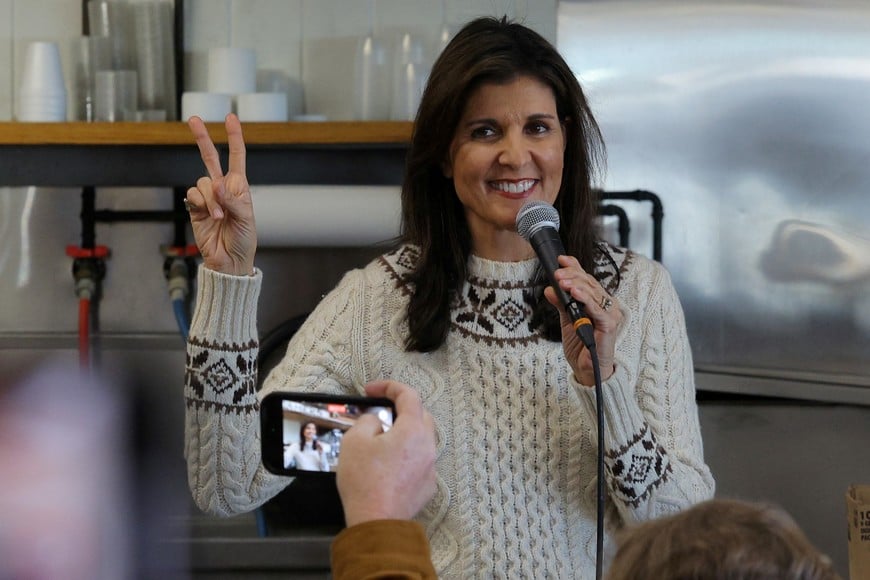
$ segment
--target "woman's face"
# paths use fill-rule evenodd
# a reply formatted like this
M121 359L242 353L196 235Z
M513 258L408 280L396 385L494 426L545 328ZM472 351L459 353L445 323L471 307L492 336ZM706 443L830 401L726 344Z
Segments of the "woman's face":
M303 433L306 441L310 441L316 438L317 433L317 429L315 423L308 423L305 427Z
M484 84L473 92L465 107L454 135L444 169L445 175L453 180L458 197L464 206L476 253L487 257L481 248L496 248L505 243L516 245L515 217L518 211L529 199L542 200L552 204L557 197L561 184L564 160L565 140L563 127L558 118L555 98L551 88L533 77L522 76L505 84Z

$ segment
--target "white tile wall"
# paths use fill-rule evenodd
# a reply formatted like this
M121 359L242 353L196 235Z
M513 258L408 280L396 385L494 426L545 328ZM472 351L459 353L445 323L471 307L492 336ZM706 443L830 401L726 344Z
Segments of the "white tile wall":
M4 63L0 68L0 120L6 120L11 118L13 101L12 96L12 50L13 24L11 16L13 0L0 0L0 15L6 16L0 19L0 63Z

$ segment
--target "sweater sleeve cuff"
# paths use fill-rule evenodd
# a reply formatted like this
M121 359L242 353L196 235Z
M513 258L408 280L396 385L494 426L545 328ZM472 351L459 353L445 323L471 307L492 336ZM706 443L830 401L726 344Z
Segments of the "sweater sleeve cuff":
M238 276L220 273L200 265L198 270L196 299L190 329L190 335L219 343L244 343L257 340L257 304L262 282L262 272L256 268L253 276Z
M429 546L423 527L417 522L405 520L375 520L352 526L339 533L332 543L331 558L333 577L337 580L388 578L433 579L437 577L431 562Z
M669 456L648 424L634 396L634 387L624 367L617 362L617 371L602 384L603 404L604 461L612 494L621 503L636 508L658 487L668 478L672 469ZM590 417L597 417L595 390L578 384L571 378L579 392L579 398ZM597 434L594 429L591 436L594 443L598 442Z

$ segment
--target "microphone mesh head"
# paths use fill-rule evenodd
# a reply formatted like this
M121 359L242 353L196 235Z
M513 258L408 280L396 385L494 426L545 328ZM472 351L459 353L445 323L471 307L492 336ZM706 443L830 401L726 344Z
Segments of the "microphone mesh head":
M523 205L517 214L516 219L516 225L518 233L528 241L532 234L542 227L552 227L558 231L560 220L557 210L553 206L546 202L538 200L531 200Z

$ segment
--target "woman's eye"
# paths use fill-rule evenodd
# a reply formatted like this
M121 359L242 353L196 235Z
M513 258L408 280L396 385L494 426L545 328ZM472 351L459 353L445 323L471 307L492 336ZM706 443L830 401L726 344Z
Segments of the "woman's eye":
M544 122L535 122L528 125L527 131L532 134L542 134L547 132L551 129L548 124Z
M490 137L494 135L495 131L491 127L485 126L481 126L473 129L471 133L472 138L478 139Z

